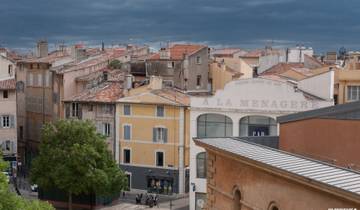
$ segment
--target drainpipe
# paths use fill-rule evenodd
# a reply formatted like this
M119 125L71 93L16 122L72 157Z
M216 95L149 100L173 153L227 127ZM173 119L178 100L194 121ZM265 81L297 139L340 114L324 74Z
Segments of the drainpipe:
M114 128L115 126L114 133L114 145L115 149L114 150L115 160L118 165L119 165L120 162L119 153L120 148L119 147L120 135L119 137L120 132L118 132L120 128L120 113L118 108L117 108L119 104L117 103L115 103L115 120L114 118L115 123Z
M185 143L184 134L184 128L185 124L184 119L184 107L180 107L179 110L179 152L179 175L179 194L184 194L185 190L185 180L184 161L184 147Z

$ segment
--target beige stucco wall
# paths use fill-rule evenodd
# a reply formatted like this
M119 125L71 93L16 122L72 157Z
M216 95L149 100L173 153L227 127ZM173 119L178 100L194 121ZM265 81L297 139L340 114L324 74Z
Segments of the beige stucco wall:
M360 71L358 70L336 70L335 73L335 83L337 83L338 81L339 87L338 85L339 88L336 92L338 91L338 103L341 104L349 102L347 99L347 86L352 86L352 85L356 86L360 86Z
M253 69L245 60L241 59L240 63L241 67L240 66L241 72L243 75L240 77L243 79L252 78L253 76Z
M10 154L16 154L17 152L17 136L16 115L16 95L15 90L8 90L8 98L3 98L3 92L4 91L0 90L0 116L6 115L13 116L14 120L15 120L14 125L14 127L6 128L2 128L0 125L0 145L6 141L9 140L14 143L13 144L13 151L7 152L3 151L5 155ZM0 149L1 151L1 146Z

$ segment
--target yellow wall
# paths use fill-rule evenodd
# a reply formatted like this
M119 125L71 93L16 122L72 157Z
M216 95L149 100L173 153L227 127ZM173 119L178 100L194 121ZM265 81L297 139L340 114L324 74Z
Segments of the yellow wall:
M347 86L360 86L360 70L337 70L335 73L335 83L338 82L338 90L334 91L337 92L338 92L338 103L341 104L349 102L347 99Z
M164 105L165 117L156 117L156 105L140 104L130 104L131 108L131 115L127 116L123 115L123 104L116 104L120 114L120 125L116 127L119 128L120 144L120 162L123 163L123 148L131 149L131 161L130 165L135 165L151 167L156 167L155 156L156 151L163 151L165 156L164 168L170 165L174 167L178 167L178 163L179 155L178 157L179 145L179 116L180 108L172 106ZM159 143L153 142L153 127L165 127L168 131L167 143ZM189 165L188 148L189 142L187 134L190 126L186 124L184 128L185 148L185 166ZM123 140L123 127L126 123L131 125L131 140ZM189 114L185 107L184 121L189 124Z
M241 66L241 72L243 75L241 77L242 79L251 78L253 77L253 69L247 62L242 59L241 60L240 62Z
M221 66L220 68L218 63L214 63L210 64L210 70L212 77L212 88L213 92L215 92L220 89L223 89L226 83L232 81L233 77L233 73L232 73L225 70ZM226 65L221 65L221 64L219 65L224 66Z

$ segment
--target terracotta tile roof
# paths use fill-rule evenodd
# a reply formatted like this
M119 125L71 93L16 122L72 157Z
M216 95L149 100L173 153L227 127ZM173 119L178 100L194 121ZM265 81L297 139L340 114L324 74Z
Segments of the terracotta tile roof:
M149 104L160 104L164 105L183 106L189 106L190 104L190 97L184 93L174 88L162 88L164 89L152 90L151 90L134 95L122 98L118 100L118 102L123 103Z
M93 88L86 90L79 94L74 96L69 99L63 100L66 101L87 102L111 103L113 103L121 97L123 96L123 88L122 84L114 82L107 82L99 85Z
M0 90L15 90L16 88L16 80L14 79L8 79L6 80L0 80Z
M304 66L303 64L299 63L280 63L263 72L259 75L267 75L280 74L290 70L294 68L303 68Z
M124 81L125 76L126 72L122 70L116 69L110 69L106 67L107 68L104 68L95 72L93 72L89 74L81 76L75 78L75 81L80 82L89 82L93 80L98 79L99 77L104 75L104 71L108 73L108 81L117 82L115 81L121 82L119 81Z
M189 56L204 48L208 47L203 45L184 44L176 44L169 48L170 50L170 60L183 60L184 53L185 54ZM160 53L157 53L153 55L147 60L159 60L160 58Z

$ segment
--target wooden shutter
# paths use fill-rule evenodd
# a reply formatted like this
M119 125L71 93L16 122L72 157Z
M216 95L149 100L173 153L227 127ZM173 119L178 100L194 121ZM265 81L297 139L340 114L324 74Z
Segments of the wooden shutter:
M78 119L82 119L82 104L79 103L78 106Z
M71 104L70 103L66 103L65 106L65 117L68 119L70 116L70 106Z
M169 129L165 128L164 129L164 143L167 143L168 138L167 133L168 133L167 130Z
M14 128L15 126L15 119L14 115L10 115L9 117L10 123L10 128Z
M156 135L157 128L153 128L153 142L156 142L156 138L157 134Z
M3 125L3 116L0 116L0 126L2 129Z

